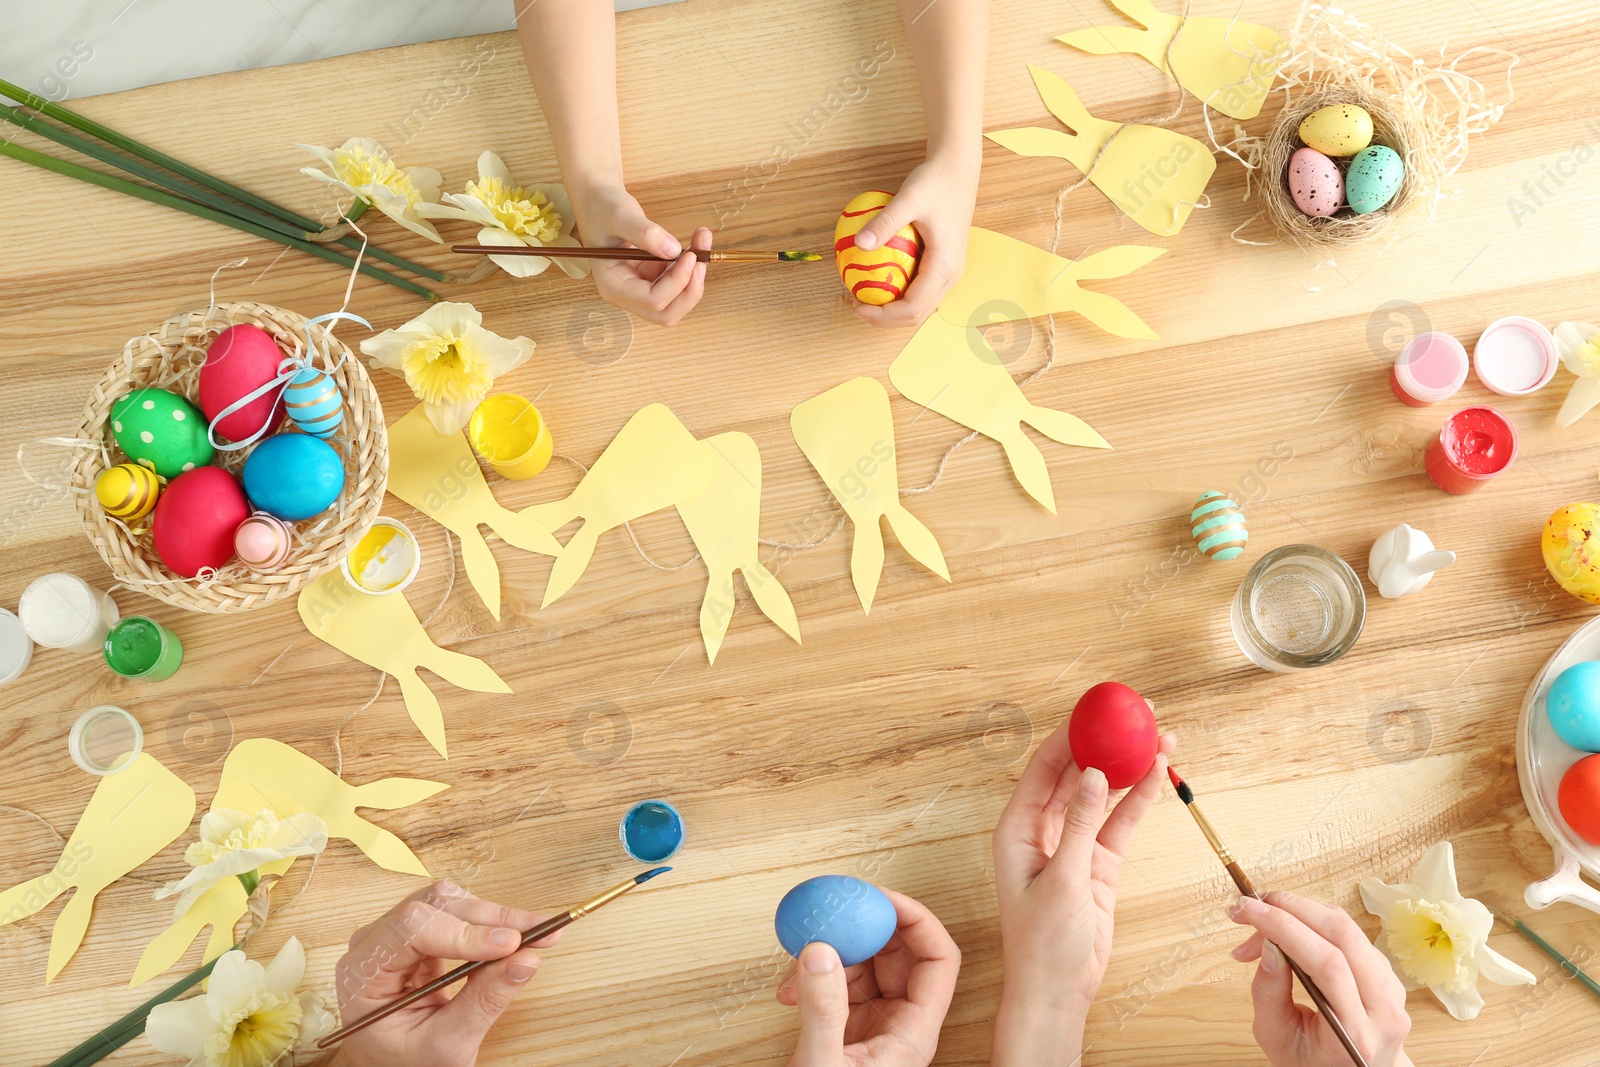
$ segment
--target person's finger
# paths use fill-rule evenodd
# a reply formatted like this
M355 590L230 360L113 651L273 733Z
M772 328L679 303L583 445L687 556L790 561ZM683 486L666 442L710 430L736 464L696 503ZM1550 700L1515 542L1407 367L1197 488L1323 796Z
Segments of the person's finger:
M1363 1004L1347 959L1341 950L1289 912L1256 899L1242 896L1228 910L1234 922L1255 927L1311 977L1337 1012L1354 1018L1363 1011Z
M696 306L703 294L708 264L697 261L692 269L690 280L681 293L661 311L658 322L663 325L674 325ZM712 233L707 227L698 227L694 233L690 245L690 249L710 249L712 245Z
M873 960L844 969L850 1004L861 1003L881 996ZM798 995L796 985L798 961L792 961L785 970L776 992L776 1000L788 1006L795 1006ZM890 946L895 943L891 938Z
M1291 973L1276 946L1266 941L1251 986L1253 1017L1252 1032L1258 1044L1271 1055L1287 1053L1299 1047L1302 1016L1293 998Z
M1047 804L1060 785L1065 785L1069 792L1077 786L1078 769L1072 758L1068 739L1067 720L1063 721L1040 745L1028 762L1002 815L1002 823L1010 814L1024 815L1031 819Z
M357 974L382 986L384 977L397 975L430 958L461 960L495 960L508 955L520 946L521 931L513 928L475 925L423 900L407 899L366 929L361 940L351 946L349 954Z
M941 1021L948 1008L960 971L961 951L935 914L918 900L886 888L884 893L894 905L897 913L897 936L901 944L916 957L906 982L905 1000L936 1013Z
M459 992L441 1011L442 1030L451 1034L453 1040L464 1046L476 1046L538 970L541 961L531 946L473 972Z
M443 903L443 910L475 926L495 928L511 928L523 933L549 918L543 915L484 900L469 894ZM547 947L559 941L562 931L558 930L534 943L534 947Z
M682 250L680 243L672 234L646 217L641 208L634 206L619 211L613 222L613 230L623 243L648 251L653 255L670 259L678 257Z
M1162 781L1166 778L1167 755L1158 751L1155 761L1144 777L1116 804L1100 832L1099 841L1104 847L1120 856L1125 852L1135 830L1150 807L1160 794Z
M1371 943L1362 929L1344 909L1286 892L1269 892L1265 898L1268 903L1290 913L1341 951L1353 975L1363 1003L1369 1012L1388 1008L1393 1002L1400 984L1390 963Z
M685 252L649 285L645 303L647 311L645 317L656 323L661 323L667 309L687 288L693 279L698 266L696 258L690 252Z
M844 1067L843 1051L846 1027L849 1017L848 991L843 967L836 951L825 943L813 942L803 948L799 958L795 985L800 1026L796 1048L789 1067Z
M1264 935L1255 930L1246 940L1231 950L1231 956L1241 962L1252 962L1260 958L1265 939Z
M1086 894L1088 890L1097 837L1103 821L1108 797L1108 783L1103 771L1090 767L1082 772L1066 812L1060 841L1044 872L1070 893Z
M913 221L918 213L915 205L910 198L894 196L885 207L862 227L855 237L855 246L862 250L871 250L886 245L914 253L914 246L903 238L896 238L898 231Z

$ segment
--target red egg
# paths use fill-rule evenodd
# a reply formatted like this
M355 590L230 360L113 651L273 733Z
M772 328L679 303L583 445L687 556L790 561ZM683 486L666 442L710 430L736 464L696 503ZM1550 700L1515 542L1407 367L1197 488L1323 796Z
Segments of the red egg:
M209 347L199 375L198 390L200 406L208 421L214 421L225 408L274 379L286 354L265 330L252 324L238 324L223 330ZM283 389L272 390L229 414L215 425L216 435L230 441L242 441L259 432L271 433L281 424L285 413Z
M1150 705L1132 688L1116 682L1103 682L1088 689L1073 708L1068 725L1068 739L1073 758L1080 768L1094 767L1105 773L1111 789L1128 788L1142 779L1154 763L1159 743L1156 721Z
M245 495L236 478L220 467L198 467L179 475L170 482L159 498L153 517L153 538L156 551L163 563L174 573L185 578L194 577L204 568L221 568L233 557L235 531L251 514Z
M1563 776L1558 792L1558 803L1563 818L1574 833L1591 844L1600 845L1600 753L1589 755L1573 764Z

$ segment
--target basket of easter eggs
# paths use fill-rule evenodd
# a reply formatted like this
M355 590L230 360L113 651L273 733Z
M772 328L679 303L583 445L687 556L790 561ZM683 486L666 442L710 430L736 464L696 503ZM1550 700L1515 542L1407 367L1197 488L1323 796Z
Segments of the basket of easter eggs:
M81 446L72 470L73 495L89 539L119 583L177 607L214 614L251 610L289 595L338 565L377 517L387 485L388 445L379 397L363 365L333 333L332 326L268 304L221 303L174 316L148 334L133 338L90 393L77 434Z

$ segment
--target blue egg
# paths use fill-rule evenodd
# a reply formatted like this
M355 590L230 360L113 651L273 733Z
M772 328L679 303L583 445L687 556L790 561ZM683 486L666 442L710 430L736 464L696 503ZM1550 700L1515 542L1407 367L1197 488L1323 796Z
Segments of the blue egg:
M287 413L302 432L321 438L329 437L340 427L344 418L344 401L337 384L327 372L315 367L304 367L290 381L284 394Z
M824 875L803 881L788 892L778 904L775 919L776 932L783 949L797 958L805 945L817 941L831 945L838 953L844 966L853 966L872 958L885 946L896 931L898 920L894 905L882 891L872 884L850 876Z
M1586 661L1567 668L1552 682L1545 699L1547 715L1556 733L1569 746L1587 752L1600 752L1600 661Z
M653 799L639 802L631 807L624 816L619 827L619 834L625 850L630 857L645 863L660 863L674 856L681 849L685 835L684 819L674 806L663 800Z
M295 522L317 515L335 502L343 491L345 480L344 464L338 452L323 440L298 433L284 433L262 440L250 454L243 467L242 478L246 495L256 508L285 521Z

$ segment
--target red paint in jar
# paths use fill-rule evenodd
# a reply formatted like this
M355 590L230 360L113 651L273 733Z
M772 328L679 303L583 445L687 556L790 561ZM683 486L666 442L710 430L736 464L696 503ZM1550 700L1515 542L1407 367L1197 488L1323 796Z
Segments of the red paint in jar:
M1517 452L1517 436L1514 424L1502 413L1490 407L1473 407L1460 410L1449 418L1426 450L1425 467L1430 479L1441 489L1454 495L1472 492L1512 464Z

